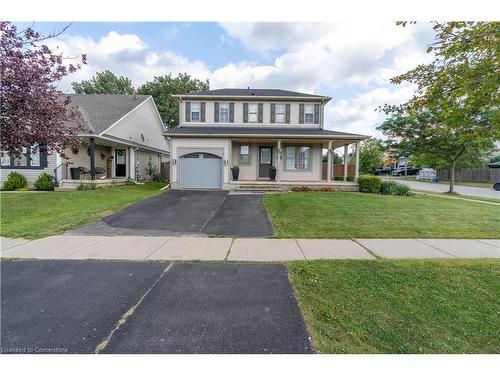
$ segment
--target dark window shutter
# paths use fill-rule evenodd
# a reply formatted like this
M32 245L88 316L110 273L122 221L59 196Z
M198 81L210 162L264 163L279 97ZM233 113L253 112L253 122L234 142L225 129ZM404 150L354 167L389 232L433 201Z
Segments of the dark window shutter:
M191 109L190 102L186 102L185 105L185 122L190 122L191 120Z
M230 103L230 117L229 121L232 123L234 123L234 103Z
M275 123L275 103L271 103L271 107L270 120L271 123Z
M290 122L290 104L286 104L285 107L285 123L289 124Z
M314 104L314 122L315 124L319 124L319 109L320 105L318 104Z
M43 169L48 167L48 154L47 147L43 146L41 146L39 147L40 151L40 168ZM53 152L55 152L54 150Z
M219 102L215 102L214 105L214 122L219 122Z
M263 103L259 103L258 106L258 122L261 123L263 122Z
M302 124L304 123L304 104L300 104L299 107L299 123Z
M244 123L248 123L248 103L244 103L243 106L243 121Z
M205 122L205 102L201 102L200 107L201 107L200 112L201 112L200 115L200 120L201 122Z

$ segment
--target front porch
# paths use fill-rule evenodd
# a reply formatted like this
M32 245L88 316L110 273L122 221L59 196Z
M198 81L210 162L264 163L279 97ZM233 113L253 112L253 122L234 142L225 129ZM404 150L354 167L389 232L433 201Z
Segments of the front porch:
M231 139L228 166L238 168L238 178L229 170L229 190L247 191L276 190L287 191L296 188L307 187L314 190L328 189L334 191L358 191L357 181L359 176L359 149L360 139L322 139L301 138L297 139ZM336 149L341 149L342 157L342 163L334 163L334 153Z
M144 180L148 178L146 171L147 158L154 158L153 162L155 166L159 167L161 162L160 156L134 146L119 142L101 138L97 137L82 137L82 143L79 147L65 150L65 159L59 156L57 166L54 170L56 185L56 190L75 190L81 185L107 186L124 184L128 180Z

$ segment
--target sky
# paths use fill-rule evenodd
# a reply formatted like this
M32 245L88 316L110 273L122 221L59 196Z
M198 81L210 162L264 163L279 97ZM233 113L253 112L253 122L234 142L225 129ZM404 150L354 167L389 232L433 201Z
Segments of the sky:
M134 85L140 85L160 75L186 73L203 80L209 79L211 89L232 87L247 88L278 88L333 97L325 110L325 128L382 137L376 129L385 117L376 109L385 103L398 104L410 98L414 89L408 85L393 85L390 78L431 60L432 56L426 53L427 46L433 42L432 24L424 22L402 27L388 21L362 22L309 23L202 23L198 22L124 23L74 23L60 36L48 40L47 45L69 57L87 54L88 64L62 81L58 87L65 92L71 92L71 82L90 78L98 71L107 70L131 78ZM38 22L33 25L36 30L46 34L59 30L69 23L48 23ZM18 23L19 27L30 25Z

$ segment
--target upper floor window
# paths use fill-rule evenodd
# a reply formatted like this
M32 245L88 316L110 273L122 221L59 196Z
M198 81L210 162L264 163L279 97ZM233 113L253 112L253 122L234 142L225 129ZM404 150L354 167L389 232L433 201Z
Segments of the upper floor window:
M314 122L314 104L305 104L304 107L304 123L309 124L315 123Z
M252 103L248 105L248 122L254 122L254 123L258 122L258 104Z
M201 117L200 114L201 110L201 106L200 102L191 102L191 121L200 121Z
M278 123L285 123L286 111L286 104L276 104L275 107L275 122Z
M219 106L219 122L228 123L230 120L230 107L229 103L220 103Z

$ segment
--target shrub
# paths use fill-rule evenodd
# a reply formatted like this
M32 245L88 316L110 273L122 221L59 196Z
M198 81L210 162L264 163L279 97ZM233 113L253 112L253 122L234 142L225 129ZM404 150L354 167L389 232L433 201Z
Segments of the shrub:
M359 186L359 190L360 192L369 193L379 193L381 189L382 184L382 180L378 177L374 176L360 176L358 180Z
M40 174L36 181L35 181L33 185L35 190L44 191L50 191L54 190L54 185L55 187L54 181L54 177L45 172L41 174Z
M342 176L334 176L334 180L337 181L343 181L344 179L344 177ZM354 181L354 176L347 176L347 181L352 181L350 182Z
M308 192L313 190L310 187L306 186L302 186L300 187L296 187L292 188L292 191L297 192Z
M354 182L354 176L347 176L347 181L352 182Z
M157 182L161 182L163 181L156 165L149 159L146 169L146 173L148 174L150 181Z
M334 189L331 187L321 187L320 191L323 192L334 192Z
M380 192L385 195L393 195L406 196L411 195L410 189L408 186L392 180L387 180L389 181L384 181L382 182Z
M97 189L97 185L94 183L80 183L80 184L77 188L77 190L85 191L86 190L95 190Z
M27 187L27 182L25 177L19 173L14 171L13 171L11 172L10 172L3 186L4 191L5 190L12 191L22 189L26 187Z

